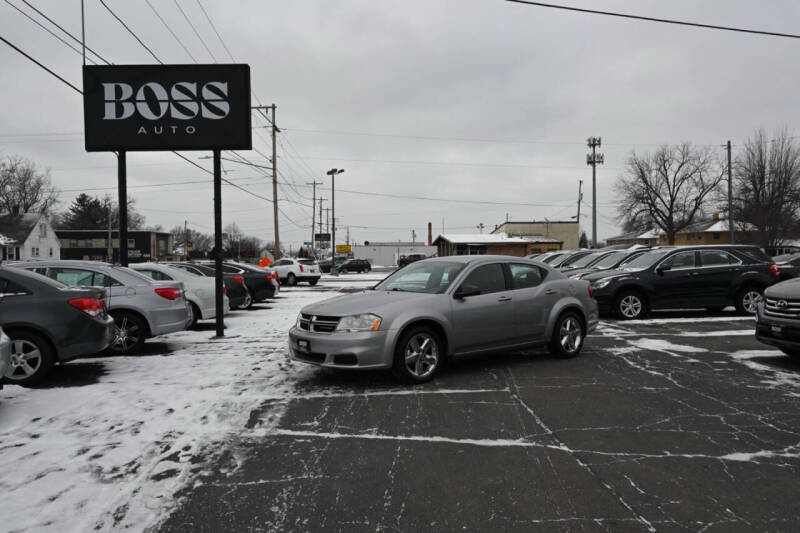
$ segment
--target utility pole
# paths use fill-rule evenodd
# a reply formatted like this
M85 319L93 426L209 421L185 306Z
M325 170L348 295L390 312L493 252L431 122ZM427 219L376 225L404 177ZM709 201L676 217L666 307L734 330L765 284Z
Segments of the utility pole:
M108 234L107 259L108 263L113 263L113 256L112 233L112 203L110 197L106 197L107 208L108 230Z
M580 223L580 216L582 197L582 186L583 180L579 180L578 202L577 205L577 221L579 225Z
M276 105L273 103L270 107L272 111L272 175L273 200L274 230L274 246L273 255L276 260L281 257L281 253L279 231L279 215L278 198L277 175L277 163L276 140L276 134L280 131L276 124Z
M729 237L729 244L734 244L735 236L734 236L733 213L733 192L732 169L732 147L731 142L729 139L725 146L727 150L728 192L728 215Z
M336 229L335 206L335 176L346 171L343 169L339 169L333 168L326 172L326 174L331 177L331 212L332 210L331 220L333 224L331 234L331 253L332 269L335 269L335 235Z
M188 234L188 222L186 219L184 222L184 245L183 249L184 253L183 252L184 261L188 261L188 241L189 243Z
M322 185L324 182L318 182L314 180L310 183L306 182L306 185L312 185L313 189L312 196L312 212L311 235L312 253L312 257L315 257L315 237L314 233L315 221L316 195L316 185L318 184ZM320 216L321 214L321 200L320 202Z
M415 245L415 243L416 233L414 229L411 230L412 242L412 252Z
M350 228L349 224L346 228L347 233L346 234L346 244L349 245L350 243Z
M326 233L330 233L330 208L325 208L326 216Z
M601 146L601 137L588 137L587 144L592 150L591 154L587 154L587 164L592 166L592 248L597 248L597 209L596 166L604 163L604 154L595 152L597 148Z
M485 227L484 223L479 223L476 227L478 230L479 228L481 235Z

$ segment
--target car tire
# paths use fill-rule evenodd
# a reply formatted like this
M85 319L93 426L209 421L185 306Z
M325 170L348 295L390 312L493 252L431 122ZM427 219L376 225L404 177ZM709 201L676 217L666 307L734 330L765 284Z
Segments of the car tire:
M308 281L310 286L315 286L317 285L319 280L317 279L313 279Z
M644 318L647 314L648 310L646 298L638 291L632 290L627 290L620 293L614 301L613 312L616 317L623 320L631 320Z
M579 355L585 340L586 334L586 330L582 319L576 312L568 311L561 314L555 322L549 346L549 351L555 356L561 358L571 358Z
M418 384L430 381L442 367L445 360L444 346L438 334L430 328L425 326L413 327L403 334L396 345L392 370L397 378L407 383Z
M195 329L199 320L201 317L201 313L199 308L194 302L190 302L191 309L192 315L192 319L187 329Z
M133 313L123 311L111 312L115 324L114 333L114 337L108 348L109 353L113 355L128 355L136 352L144 343L146 338L147 328L143 320Z
M344 267L340 269L340 273L342 273L343 274L348 272L348 269L345 267Z
M240 307L242 309L249 309L252 307L253 303L254 302L251 294L249 290L246 290L246 292L245 299L243 303Z
M297 284L297 279L294 273L289 273L287 277L287 285L290 286L296 286Z
M755 314L758 302L760 301L763 296L763 289L754 285L750 285L744 287L737 292L735 303L736 309L739 314L746 315L751 315Z
M54 364L54 353L51 345L44 337L34 332L22 331L12 331L7 333L11 341L12 365L7 370L5 376L6 383L27 386L38 384L50 372ZM18 361L23 364L17 365Z

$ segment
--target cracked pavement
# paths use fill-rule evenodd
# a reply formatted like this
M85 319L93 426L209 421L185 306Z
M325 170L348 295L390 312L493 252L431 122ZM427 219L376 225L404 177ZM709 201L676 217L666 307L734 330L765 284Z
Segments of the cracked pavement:
M247 423L203 475L180 494L180 504L158 528L162 531L262 530L267 531L746 531L798 531L800 520L800 363L754 340L752 320L721 312L713 317L687 312L657 315L653 320L626 322L606 321L587 341L580 358L555 360L543 350L485 355L456 360L434 382L415 387L400 386L387 373L336 373L321 369L310 372L285 397L269 398L251 412Z

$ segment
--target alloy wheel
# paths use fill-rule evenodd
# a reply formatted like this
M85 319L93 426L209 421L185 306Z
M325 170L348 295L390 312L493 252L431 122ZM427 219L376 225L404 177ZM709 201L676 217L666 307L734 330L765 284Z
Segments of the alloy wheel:
M755 314L758 306L762 299L760 292L753 290L749 290L743 295L742 300L742 305L745 311L751 314Z
M11 365L7 372L6 376L14 380L19 380L31 377L38 371L42 364L42 356L38 347L30 341L24 339L12 340L11 347Z
M427 333L418 333L409 339L404 352L404 359L406 367L409 373L417 378L425 378L432 374L436 369L439 363L439 349L436 339L431 335Z
M565 352L569 353L573 353L580 348L582 341L582 331L581 326L576 319L572 317L567 317L562 323L559 332L559 337L560 343Z
M129 321L127 316L123 316L123 317L119 324L115 324L115 336L112 342L112 346L115 351L126 352L138 343L139 339L139 325L131 321Z
M641 299L634 295L628 295L621 299L620 302L619 307L621 314L627 318L635 318L641 314L643 307Z

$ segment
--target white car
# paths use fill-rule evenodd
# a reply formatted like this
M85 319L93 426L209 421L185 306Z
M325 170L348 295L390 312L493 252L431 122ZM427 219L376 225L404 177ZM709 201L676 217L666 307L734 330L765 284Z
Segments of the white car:
M214 278L202 276L167 264L153 263L136 263L129 265L130 268L155 280L172 280L182 282L185 288L185 297L190 302L193 314L190 328L195 326L199 319L212 319L216 317ZM223 295L223 308L227 314L229 308L229 303L227 295Z
M319 266L314 260L310 259L283 258L274 263L271 268L277 272L282 283L285 282L288 286L293 286L300 282L306 281L312 286L317 284L321 276L321 272Z

